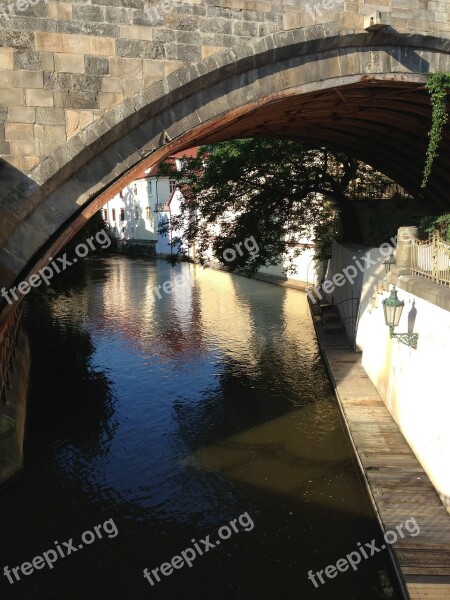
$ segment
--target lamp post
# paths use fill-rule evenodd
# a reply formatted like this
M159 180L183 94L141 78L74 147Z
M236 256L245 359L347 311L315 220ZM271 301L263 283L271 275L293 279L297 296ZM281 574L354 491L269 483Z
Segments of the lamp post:
M415 348L417 347L418 338L418 334L412 333L394 333L394 328L398 326L404 306L404 302L399 299L397 295L397 291L394 285L389 297L383 300L383 306L385 323L389 328L391 338L396 338L401 342L410 347Z
M396 260L393 254L392 253L384 263L385 269L387 274L392 270L390 269L396 265Z

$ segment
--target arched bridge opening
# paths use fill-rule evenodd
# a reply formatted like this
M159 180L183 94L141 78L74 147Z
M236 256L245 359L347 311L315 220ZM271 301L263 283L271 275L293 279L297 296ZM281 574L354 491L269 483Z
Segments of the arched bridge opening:
M385 173L414 195L419 192L431 118L429 97L424 85L430 72L450 69L447 41L436 37L391 33L347 33L322 27L310 27L266 36L253 45L225 50L190 66L183 67L114 107L48 155L30 173L19 173L21 179L2 200L3 213L0 258L0 284L7 287L39 268L65 244L102 205L134 178L137 169L154 164L170 154L195 145L248 136L293 136L313 144L326 146L348 153ZM432 213L447 208L449 132L445 131L439 158L436 162L430 183L421 200ZM3 170L7 177L15 168L5 163Z

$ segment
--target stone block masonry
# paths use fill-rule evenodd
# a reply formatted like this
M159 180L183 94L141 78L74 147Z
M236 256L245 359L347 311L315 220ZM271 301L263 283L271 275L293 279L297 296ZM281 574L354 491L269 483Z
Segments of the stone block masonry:
M5 106L4 120L9 127L0 127L0 148L2 158L22 172L30 171L46 156L98 118L107 110L174 71L184 64L198 61L225 48L248 43L256 38L282 29L282 6L277 2L240 1L236 3L218 0L214 7L204 0L164 0L160 4L128 3L122 7L106 1L78 2L58 2L50 0L24 10L8 11L0 17L2 24L0 35L0 105ZM43 132L43 124L58 126ZM43 122L41 109L49 109ZM150 16L149 6L155 9Z
M218 0L213 3L206 0L162 0L158 3L126 2L123 7L110 0L62 2L43 0L20 10L9 11L6 3L1 16L0 45L0 104L7 108L0 116L10 127L0 127L0 148L2 159L25 173L30 171L46 156L61 145L63 126L65 142L80 132L83 127L101 117L104 112L168 75L183 65L195 63L224 49L249 44L266 35L315 23L338 22L343 27L360 28L363 16L379 7L363 0L346 3L334 2L332 11L326 9L329 3L322 2L320 11L313 12L305 10L304 2L288 0ZM385 8L392 11L392 24L400 32L421 32L448 37L450 5L442 3L425 6L412 0L387 0ZM44 140L36 109L49 109L46 124L58 125L57 129L47 131Z
M434 5L416 6L414 0L408 0L408 18L402 13L402 23L387 31L369 33L360 28L361 17L376 8L362 1L339 3L339 13L324 12L314 24L302 25L304 9L299 0L162 0L158 19L149 23L142 0L115 7L115 0L48 1L14 15L1 16L0 36L0 282L9 288L22 272L39 265L48 251L60 248L102 204L117 185L127 181L140 161L160 161L169 149L217 140L223 135L258 134L263 130L278 136L305 123L296 112L293 97L311 96L334 85L347 89L362 84L369 98L375 80L389 86L422 86L429 72L450 69L449 35L442 18L443 6L437 21ZM380 142L380 149L367 149L404 178L405 166L418 165L417 155L405 161L406 148L420 147L428 125L423 111L414 112L414 121L403 118L403 106L390 121L405 120L397 136L401 146L392 158L395 126L383 130L392 143ZM337 134L341 146L352 135L352 148L365 145L364 136L354 134L350 125ZM404 10L406 0L387 0L386 9ZM386 120L381 107L372 116L378 130ZM404 143L405 132L418 139L417 143ZM332 105L343 103L345 96L334 95ZM353 120L355 116L347 110L339 118Z

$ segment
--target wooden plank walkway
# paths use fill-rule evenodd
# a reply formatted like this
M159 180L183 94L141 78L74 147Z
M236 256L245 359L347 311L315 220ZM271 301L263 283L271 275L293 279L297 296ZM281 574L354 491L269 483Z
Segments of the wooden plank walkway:
M420 527L420 534L415 537L406 536L388 547L410 600L450 600L450 516L446 511L428 477L401 433L367 374L361 365L361 354L353 352L344 332L324 332L316 306L310 304L320 346L337 395L341 411L369 490L380 523L384 531L395 530L396 526L413 517Z

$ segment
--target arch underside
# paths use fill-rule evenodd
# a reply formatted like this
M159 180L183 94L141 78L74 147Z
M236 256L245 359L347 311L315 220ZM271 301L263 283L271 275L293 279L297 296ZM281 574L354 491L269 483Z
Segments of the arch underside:
M394 179L414 195L419 193L431 119L430 101L424 85L428 71L450 70L447 44L437 39L418 36L397 36L393 47L386 38L359 34L323 39L306 40L302 29L297 40L292 32L280 41L280 47L255 49L252 56L247 48L208 59L194 67L183 69L113 109L50 156L25 179L20 194L2 204L12 216L2 227L0 258L0 283L7 286L36 269L67 242L95 211L134 178L134 172L144 164L150 166L171 153L199 144L249 136L286 136L343 151L372 165ZM450 201L446 193L449 176L450 131L446 130L430 183L421 200L432 213L450 208Z
M201 141L208 143L245 137L264 136L293 137L315 145L321 145L342 151L364 161L389 175L414 195L422 194L420 188L431 119L429 97L422 83L402 82L380 78L334 87L319 92L299 95L291 98L275 100L229 123L224 123L220 131L206 137ZM445 164L449 157L450 132L446 131L440 153L440 161L434 165L432 188L435 194L429 195L435 208L446 208L445 194L447 174Z

